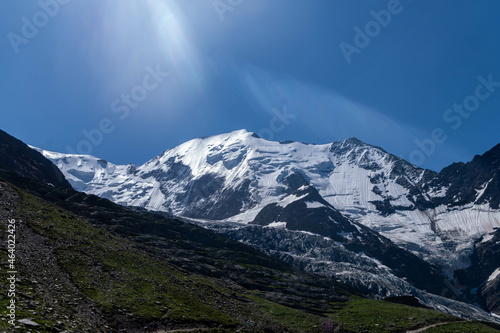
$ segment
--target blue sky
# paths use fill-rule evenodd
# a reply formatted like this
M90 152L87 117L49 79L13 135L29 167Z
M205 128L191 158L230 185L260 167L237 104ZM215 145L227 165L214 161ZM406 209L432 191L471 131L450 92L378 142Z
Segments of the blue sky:
M0 128L29 144L52 151L89 153L116 163L141 164L165 150L193 138L217 134L243 128L257 133L266 139L326 143L354 136L426 168L437 170L455 161L468 161L499 143L500 105L500 2L454 0L426 1L272 0L67 0L11 1L0 3L0 105L2 112Z

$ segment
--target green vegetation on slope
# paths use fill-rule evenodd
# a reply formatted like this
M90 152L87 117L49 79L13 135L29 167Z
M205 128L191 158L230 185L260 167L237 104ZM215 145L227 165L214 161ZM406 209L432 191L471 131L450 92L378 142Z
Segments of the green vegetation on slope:
M498 328L498 325L493 325L477 322L457 322L455 323L447 323L442 325L438 325L434 327L427 328L424 333L467 333L471 332L478 333L492 333L499 332L499 330L492 327L495 326Z
M342 327L347 330L362 332L368 329L373 332L401 332L416 327L424 326L431 323L444 322L458 320L458 318L428 309L411 307L384 301L378 301L367 299L355 298L337 313L332 316L335 321L341 324Z

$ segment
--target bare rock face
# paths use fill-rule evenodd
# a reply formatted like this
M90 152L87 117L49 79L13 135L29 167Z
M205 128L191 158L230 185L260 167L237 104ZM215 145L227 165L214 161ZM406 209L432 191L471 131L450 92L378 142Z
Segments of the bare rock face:
M26 144L4 132L0 130L0 169L2 169L15 172L25 177L37 180L56 187L70 189L71 186L62 173L54 164L45 158L42 154L26 145Z
M485 236L481 241L476 244L474 252L471 258L472 265L467 270L461 270L456 272L456 278L462 285L467 286L464 290L473 301L477 302L490 311L500 315L500 229L499 229Z

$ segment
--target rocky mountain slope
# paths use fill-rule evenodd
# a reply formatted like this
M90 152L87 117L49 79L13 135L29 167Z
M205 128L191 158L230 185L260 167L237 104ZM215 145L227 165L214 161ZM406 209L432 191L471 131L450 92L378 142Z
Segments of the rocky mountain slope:
M36 179L44 183L61 188L71 188L71 186L58 168L54 164L49 162L44 156L37 151L31 149L24 143L1 130L0 131L0 169L9 170L14 170L19 174L29 178Z
M412 282L417 288L424 289L437 294L446 294L445 276L436 268L422 260L413 254L395 245L391 241L368 228L345 217L321 197L314 187L304 185L278 202L269 204L263 208L251 223L263 226L308 232L314 234L323 236L339 245L359 257L369 258L387 268L387 272L390 272L402 279L406 279ZM451 292L448 296L452 297Z
M494 332L495 327L475 322L462 322L457 318L424 308L365 299L348 287L332 280L306 273L240 243L194 225L142 211L134 211L95 196L56 187L20 175L11 170L0 170L0 238L6 245L7 225L14 219L16 224L17 316L16 327L9 326L5 316L0 323L2 329L9 332L103 332L125 328L130 332L142 332L142 326L150 321L167 319L169 330L199 328L207 332L232 332L238 329L257 332L354 332L365 331L378 332L403 331L436 323L453 322L454 327L470 327L478 332ZM8 251L4 244L0 252L2 264L6 266ZM0 284L2 290L8 290L5 278ZM9 300L4 294L1 302L5 306Z
M32 196L2 181L2 241L6 238L5 210L9 219L15 217L17 224L17 295L16 328L2 320L0 325L10 332L28 332L31 328L41 332L67 331L82 332L107 332L111 329L127 329L133 332L142 331L143 326L154 320L161 321L168 318L170 328L220 328L229 332L245 326L246 320L250 319L254 328L280 332L292 330L299 332L315 325L320 326L323 314L329 313L331 301L341 307L350 299L341 285L315 278L269 258L248 247L196 227L173 221L169 223L158 217L130 212L100 199L74 193L67 205L75 211L63 209ZM275 317L267 311L266 306L281 308L290 318L284 319ZM55 200L55 196L64 197L64 193L45 188L45 195ZM290 317L303 315L295 327ZM7 250L2 249L2 260L7 260ZM86 212L91 218L80 216L79 209ZM2 290L7 290L6 282L1 282ZM112 225L108 225L110 216L114 216ZM307 309L314 310L315 314L308 315ZM28 318L33 324L23 324Z

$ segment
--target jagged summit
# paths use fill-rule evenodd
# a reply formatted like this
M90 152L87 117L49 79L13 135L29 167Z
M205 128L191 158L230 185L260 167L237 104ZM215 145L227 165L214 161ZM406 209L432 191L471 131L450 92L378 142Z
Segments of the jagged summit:
M384 154L387 154L396 157L395 155L390 154L382 148L378 146L367 143L355 137L350 137L350 138L333 142L331 145L331 150L336 152L340 154L343 154L353 149L357 150L370 149L377 150Z
M358 145L363 146L367 145L366 143L360 140L355 137L351 137L341 141L344 144Z
M209 145L215 143L219 145L230 145L239 142L249 144L264 144L263 142L269 143L290 144L295 144L319 146L324 145L357 147L374 148L379 149L385 152L385 150L380 147L368 144L354 137L352 137L343 140L335 141L325 144L320 144L308 142L303 142L291 140L285 140L275 141L262 138L254 132L249 131L245 129L239 129L226 133L196 138L188 141L176 147L171 148L165 151L164 153L176 148L187 147L199 144L204 143Z

